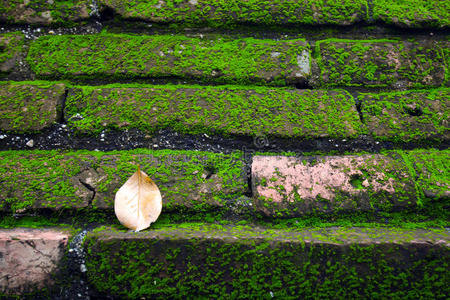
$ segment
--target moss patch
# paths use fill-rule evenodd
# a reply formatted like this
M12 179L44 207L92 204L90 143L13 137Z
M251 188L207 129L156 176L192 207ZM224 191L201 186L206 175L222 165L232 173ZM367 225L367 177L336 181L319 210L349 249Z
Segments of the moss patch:
M373 0L373 16L376 21L382 21L388 24L392 24L404 27L420 28L435 27L439 28L448 27L450 24L450 3L446 1L410 0L406 1L402 0Z
M346 92L341 90L324 91L277 89L271 88L228 86L214 87L186 86L114 85L97 87L76 87L70 91L66 103L65 114L68 124L83 133L98 133L107 128L121 129L136 128L151 134L162 128L170 128L179 132L193 134L203 133L212 134L257 136L266 135L282 137L318 138L323 137L346 138L354 138L365 132L358 115L354 98Z
M180 0L158 1L141 1L100 0L99 2L102 8L109 7L124 18L136 18L159 23L181 23L188 26L197 25L204 25L212 27L229 27L237 24L245 23L271 25L284 24L331 24L348 25L359 21L366 17L367 2L360 0L346 0L337 2L328 0L305 0L297 1L275 0L270 1L266 0L229 1L225 0L198 0L194 1Z
M57 83L34 81L36 82L4 82L0 83L0 129L5 131L18 133L35 132L43 129L58 121L61 117L63 108L62 106L65 95L65 85L61 83Z
M142 36L105 34L95 35L80 35L44 36L31 43L27 59L33 72L40 77L77 78L101 78L105 77L122 78L149 77L163 77L196 78L206 82L229 83L252 83L278 85L284 85L299 82L304 82L310 74L309 47L303 39L283 41L261 40L250 38L228 40L226 37L214 40L208 39L164 35L156 36Z
M450 110L450 89L446 88L423 91L416 91L394 92L374 94L372 93L364 93L360 94L359 98L362 103L361 107L364 122L367 126L369 131L376 139L399 142L418 141L428 141L432 140L441 141L450 139L450 128L448 122Z
M362 86L406 88L415 87L440 86L445 82L445 71L443 55L437 43L426 41L420 41L410 40L406 41L386 40L351 40L329 39L316 42L316 51L321 74L320 82L316 85L329 86Z
M445 283L448 278L447 266L450 253L447 246L436 244L439 239L447 239L446 233L400 230L362 229L354 228L310 229L302 231L288 230L284 231L245 226L228 226L197 224L181 224L175 227L134 234L108 231L99 231L89 234L85 242L87 253L88 280L98 291L116 296L137 297L169 297L260 298L281 297L285 299L310 298L377 298L396 297L400 298L441 297L450 291ZM417 245L411 241L429 241Z

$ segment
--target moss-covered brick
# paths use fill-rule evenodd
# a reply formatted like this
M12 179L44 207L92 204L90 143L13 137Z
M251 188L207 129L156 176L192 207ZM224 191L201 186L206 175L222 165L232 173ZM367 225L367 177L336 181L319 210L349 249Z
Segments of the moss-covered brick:
M360 121L354 98L347 92L340 90L295 90L280 88L226 86L206 87L199 86L141 85L112 85L108 86L82 86L71 89L68 95L64 114L68 124L83 133L97 133L106 128L124 129L129 128L138 128L149 134L166 127L185 133L229 134L253 136L266 135L282 137L316 138L320 137L353 138L364 132L364 127Z
M49 208L53 209L86 207L90 204L95 208L113 208L114 197L116 192L137 169L137 165L153 179L160 189L163 200L163 210L187 209L196 212L225 206L227 201L238 197L247 192L247 178L241 152L235 152L229 155L195 151L169 151L134 150L106 152L86 151L65 152L61 151L0 151L0 210L15 211L33 208Z
M437 42L423 40L419 41L409 40L351 40L329 39L316 42L317 61L320 71L319 79L314 82L314 86L365 86L403 88L440 86L445 82L445 67L443 53Z
M106 77L119 78L152 77L167 77L192 78L208 82L229 83L251 83L281 85L303 82L310 76L310 55L308 43L301 39L280 41L248 38L229 40L225 38L210 39L168 35L145 36L105 34L95 35L78 35L44 36L31 43L28 60L34 73L41 78L84 78L102 78Z
M445 28L450 26L450 2L445 0L436 0L432 1L426 0L372 0L374 21L382 22L408 28Z
M393 157L377 154L367 154L363 155L329 156L320 157L308 156L293 157L283 156L254 156L252 164L252 176L253 206L262 214L275 217L286 217L299 216L316 213L327 213L369 211L386 212L404 209L416 209L420 201L416 193L414 179L411 175L407 166L401 157Z
M396 151L402 156L409 166L411 174L416 178L416 184L418 193L420 193L425 197L434 200L442 199L449 200L450 198L450 150L431 150Z
M62 106L65 95L65 85L61 83L42 82L38 81L34 82L4 82L0 83L0 130L11 132L16 132L21 133L38 131L45 128L58 121L62 115Z
M233 25L245 23L269 25L302 24L314 25L319 24L326 24L349 25L365 19L367 14L367 2L362 0L344 0L340 1L324 0L302 0L298 1L286 0L240 0L236 1L222 0L189 0L147 1L141 0L133 1L111 0L98 0L101 10L109 8L122 17L128 19L139 19L147 21L162 23L179 23L185 25L205 25L213 27L228 27Z
M269 299L273 298L288 299L417 299L423 298L432 299L444 298L450 293L448 265L450 258L450 240L448 232L441 230L436 231L374 228L311 228L303 230L280 230L246 226L228 226L186 223L139 233L129 233L106 228L88 234L85 240L87 275L89 284L99 292L120 298L160 298Z
M11 32L13 33L0 34L0 77L13 71L17 69L17 65L20 57L24 55L24 35L20 32Z
M365 93L360 94L359 99L362 103L361 107L363 119L369 131L376 139L390 141L401 142L438 140L436 141L450 140L450 127L448 122L450 115L450 88L441 88L432 90L378 93L379 94Z
M74 26L80 21L88 19L90 16L92 0L77 0L73 1L61 0L34 0L30 1L18 0L0 0L0 21L12 24L50 25Z

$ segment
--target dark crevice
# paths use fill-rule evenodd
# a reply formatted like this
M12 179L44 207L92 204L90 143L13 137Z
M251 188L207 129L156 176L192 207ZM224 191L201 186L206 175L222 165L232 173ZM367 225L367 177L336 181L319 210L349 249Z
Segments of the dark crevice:
M89 198L88 207L92 207L92 203L94 198L95 198L96 194L96 189L87 183L82 181L83 180L79 179L79 182L85 187L89 190L93 192L93 193L90 199Z
M100 12L100 16L99 21L102 23L111 21L115 19L117 15L113 9L109 7L104 7Z
M407 113L411 116L421 116L423 113L422 109L419 106L415 105L406 105L404 108Z
M68 97L69 89L66 88L62 99L60 111L60 115L58 119L57 118L57 122L61 124L65 124L65 117L64 115L66 103L67 97Z
M106 129L95 135L83 135L77 134L65 124L56 124L51 127L35 134L13 134L0 131L0 150L28 150L32 148L26 145L31 138L34 142L33 149L48 150L98 150L102 151L127 150L142 148L157 150L167 149L176 150L189 150L206 151L218 153L230 153L237 150L250 154L257 152L280 152L289 151L301 154L307 152L338 153L367 151L376 153L382 150L400 149L407 150L422 148L448 149L450 140L429 139L407 142L376 141L370 136L362 135L356 138L285 138L267 135L261 135L256 137L236 135L206 134L183 134L170 129L161 129L150 135L137 129L130 129L120 130Z

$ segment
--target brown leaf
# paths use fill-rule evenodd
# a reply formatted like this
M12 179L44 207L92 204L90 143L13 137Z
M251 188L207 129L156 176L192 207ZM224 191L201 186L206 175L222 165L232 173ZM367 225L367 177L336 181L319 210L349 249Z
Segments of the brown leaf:
M121 224L130 229L138 231L148 228L150 224L156 221L160 214L162 209L162 200L160 192L156 184L143 172L139 168L125 183L116 193L114 207L116 215Z

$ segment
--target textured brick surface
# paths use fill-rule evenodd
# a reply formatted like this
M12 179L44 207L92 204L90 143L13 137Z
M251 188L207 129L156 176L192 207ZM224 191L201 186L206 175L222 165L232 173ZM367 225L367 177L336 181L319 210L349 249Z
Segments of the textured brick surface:
M197 211L222 207L227 205L227 201L244 194L247 190L247 181L245 171L245 165L240 152L228 155L196 151L169 151L136 150L136 151L99 152L91 151L66 152L62 151L16 151L0 152L0 174L3 179L0 183L0 210L22 211L33 208L49 208L57 211L64 208L75 209L87 207L92 204L94 208L112 209L115 193L137 169L138 164L155 182L161 191L164 210L187 209Z
M213 298L233 298L237 297L262 299L271 297L288 298L422 298L439 298L448 293L448 276L447 265L450 258L450 241L448 232L441 230L430 231L381 228L309 228L302 230L285 230L262 228L255 226L229 226L198 224L179 224L181 225L132 234L115 230L104 230L89 234L85 242L88 254L86 260L88 281L96 290L118 297L142 298L202 297Z
M61 121L63 107L62 107L65 95L65 84L39 82L23 84L10 82L10 84L4 83L0 85L0 130L15 132L32 132L41 130L57 122Z
M50 288L54 280L52 276L57 271L62 258L70 236L68 232L55 229L34 229L16 228L14 229L0 229L0 293L9 294L21 294L41 289Z
M111 77L115 78L162 77L194 78L209 82L232 83L252 83L280 85L299 83L304 82L310 76L310 52L308 44L303 39L277 41L273 40L248 38L238 39L219 38L215 39L199 38L192 38L180 35L163 35L145 36L103 34L101 35L78 35L48 36L42 37L31 43L28 59L32 69L38 77L57 77L72 78L76 77L97 78Z
M348 40L330 39L317 42L318 61L320 69L320 81L313 84L324 86L372 86L396 88L405 88L435 86L441 86L445 80L445 67L441 49L436 42L421 40L412 41L380 40Z
M104 86L90 87L86 86L71 89L67 98L64 116L70 126L83 133L96 133L111 127L122 129L137 128L147 133L151 134L162 128L168 128L187 133L228 134L253 136L270 135L281 137L318 138L329 137L354 138L364 132L364 127L359 118L354 98L344 90L297 90L289 89L228 86L224 87L173 86L141 85L136 87L124 85L113 87Z
M401 158L393 158L381 155L366 155L354 156L300 157L266 156L253 156L252 171L252 185L255 207L265 214L273 216L292 216L318 212L384 210L388 211L396 208L415 207L417 198L414 183L405 164Z

